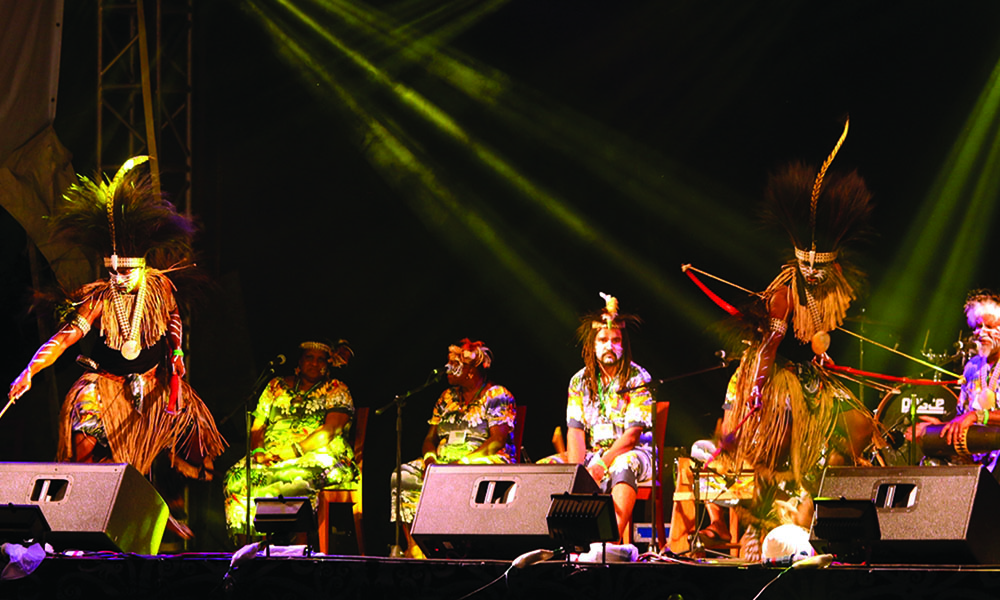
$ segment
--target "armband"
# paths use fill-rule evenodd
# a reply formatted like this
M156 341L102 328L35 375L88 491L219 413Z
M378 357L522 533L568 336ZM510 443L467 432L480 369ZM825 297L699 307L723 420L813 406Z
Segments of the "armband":
M296 457L301 457L303 454L303 450L301 446L298 442L296 442L291 444L292 449L295 453Z
M256 448L251 451L251 455L253 455L266 452L265 448L259 447L257 448Z
M787 329L787 323L784 319L771 318L769 321L769 331L776 332L782 334L782 335L786 333Z
M183 349L179 348L175 348L172 352L173 356L178 356L183 357L184 353Z
M984 409L982 412L981 424L984 425L988 425L990 413L992 411L989 409Z
M85 336L90 332L91 326L89 322L83 317L77 313L70 322L69 324L76 327L82 332L83 336Z
M436 461L437 457L435 452L431 451L430 452L426 452L423 457L423 460L426 465L428 458L432 458Z
M602 456L598 456L591 460L591 465L599 465L606 471L608 467L604 460Z

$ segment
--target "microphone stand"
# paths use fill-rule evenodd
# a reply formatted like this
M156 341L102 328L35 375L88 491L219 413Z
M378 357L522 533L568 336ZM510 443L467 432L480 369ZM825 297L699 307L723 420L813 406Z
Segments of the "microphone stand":
M662 442L656 434L657 428L657 421L656 398L659 385L665 383L679 380L724 368L734 359L727 357L725 351L721 351L715 355L721 360L719 364L667 378L656 380L619 390L618 394L622 394L644 388L648 388L651 392L652 410L653 450L654 461L653 504L652 519L655 527L658 515L657 504L657 494L662 495L662 463L660 457ZM695 551L694 544L699 544L699 550L704 548L703 544L700 539L699 529L700 521L698 517L698 476L699 469L692 469L693 477L693 490L695 506L695 531L690 540L691 551ZM657 543L658 550L663 550L658 547L658 532L654 531L653 536Z
M689 554L696 557L701 555L705 550L704 542L702 541L700 531L702 523L707 507L704 507L700 501L700 476L703 463L692 458L692 489L695 512L693 533L689 536Z
M420 386L397 396L389 403L375 411L375 415L381 415L395 404L396 410L396 440L395 491L396 495L395 510L395 541L393 546L390 550L390 557L400 557L404 555L400 542L402 522L401 517L401 499L402 483L401 478L402 456L402 412L408 398L422 391L440 380L445 373L437 373L432 375Z
M251 487L251 444L252 414L251 405L254 400L258 399L263 388L275 373L273 360L258 377L252 386L250 394L244 402L246 426L245 457L246 497L246 541L250 543L251 531L251 504L252 500Z
M656 527L658 514L657 502L658 496L661 502L663 493L662 482L663 473L661 456L662 450L662 440L656 435L657 429L657 398L659 385L720 369L725 368L732 359L727 359L723 351L720 357L720 364L667 378L656 380L619 390L619 395L645 388L650 389L651 403L651 423L653 435L653 476L652 521L654 525L653 537L658 551L663 550L659 546L658 531ZM695 504L697 512L697 491L695 491Z

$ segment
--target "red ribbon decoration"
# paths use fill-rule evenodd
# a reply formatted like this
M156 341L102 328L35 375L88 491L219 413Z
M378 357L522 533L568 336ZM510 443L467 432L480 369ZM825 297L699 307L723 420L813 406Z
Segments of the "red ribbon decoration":
M892 376L871 372L859 370L849 366L831 365L824 365L825 370L838 371L854 375L886 380L914 385L935 386L959 385L959 380L943 381L938 381L927 379L916 379L905 377Z
M176 373L171 375L170 384L170 394L168 404L165 410L167 414L176 414L177 410L177 403L179 395L180 378Z
M713 292L701 281L697 277L689 265L683 265L682 270L711 300L721 308L733 316L739 315L740 311Z

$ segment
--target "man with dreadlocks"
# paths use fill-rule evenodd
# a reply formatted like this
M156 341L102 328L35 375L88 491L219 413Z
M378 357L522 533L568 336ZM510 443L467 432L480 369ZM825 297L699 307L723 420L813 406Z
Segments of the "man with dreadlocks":
M625 528L630 521L637 494L637 482L650 479L652 472L652 396L649 386L651 377L642 367L633 362L627 326L640 323L637 316L619 312L617 298L601 293L606 302L603 310L584 315L577 333L585 366L571 378L568 389L566 461L571 464L583 464L601 488L612 495L619 529L619 539L623 538Z
M147 476L157 455L168 450L172 467L189 478L211 480L213 461L226 447L209 410L185 380L184 353L182 347L182 321L167 272L190 257L194 228L190 219L177 213L172 205L153 191L150 174L139 168L149 157L136 157L126 162L111 181L92 181L84 176L65 193L65 203L53 220L53 233L104 255L104 265L109 271L109 278L85 285L71 296L73 309L60 330L43 344L10 387L9 399L19 399L31 386L33 376L56 361L64 351L84 337L97 322L100 339L91 356L77 359L88 368L68 393L61 412L57 457L59 461L128 463Z
M793 244L794 258L783 266L779 275L751 305L738 313L739 343L743 346L740 364L728 386L723 427L723 457L733 469L750 465L756 473L756 498L749 514L749 525L742 552L747 559L759 558L759 540L786 517L801 517L795 502L808 502L810 469L822 464L852 464L874 428L870 412L822 366L829 362L830 331L840 326L864 276L845 261L844 244L862 235L871 210L869 190L856 172L844 174L826 171L847 135L847 123L833 152L818 170L797 162L771 175L765 196L764 219L786 230ZM810 344L814 360L798 363L779 361L776 350L789 329L800 344Z

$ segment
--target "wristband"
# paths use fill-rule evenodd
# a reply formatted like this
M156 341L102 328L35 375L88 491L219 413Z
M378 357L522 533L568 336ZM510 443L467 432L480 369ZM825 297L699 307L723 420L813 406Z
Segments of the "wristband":
M436 453L431 451L432 452L426 452L423 457L423 460L426 465L428 458L433 458L436 462Z
M296 457L301 457L303 454L303 450L301 446L298 442L296 442L291 444L292 449L295 453Z
M183 357L184 353L182 349L181 348L177 348L173 350L173 356L178 356Z
M991 410L989 409L984 409L982 412L982 417L981 424L985 426L986 425L988 425L989 417Z
M256 448L251 451L251 455L257 454L266 452L265 448L259 447L257 448Z
M608 468L606 464L601 456L597 457L591 461L591 465L596 464L600 465L605 471Z

